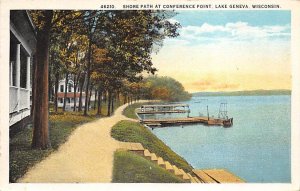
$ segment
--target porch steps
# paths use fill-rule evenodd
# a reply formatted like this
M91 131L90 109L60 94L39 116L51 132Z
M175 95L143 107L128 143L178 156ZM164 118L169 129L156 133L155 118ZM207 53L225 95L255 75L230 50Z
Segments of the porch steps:
M154 154L156 153L151 153L151 161L152 161L156 163L157 163L158 159L156 155Z
M191 183L201 183L201 181L197 178L194 176L193 176L189 173L187 173L187 176L189 176L191 180Z
M144 157L149 160L151 160L152 157L150 156L152 156L148 149L145 149L144 152Z
M158 156L154 153L152 153L147 149L144 148L142 144L138 143L128 142L121 142L120 144L120 148L126 150L130 151L142 156L146 159L153 162L154 164L158 165L186 182L197 183L237 183L246 182L228 171L224 169L211 169L203 170L193 169L191 173L187 173L182 169L178 168L177 166L172 164L168 161L165 161L162 157Z
M168 161L166 161L161 157L157 156L155 153L151 153L148 149L146 149L139 143L134 143L129 142L125 143L121 143L121 148L125 149L143 156L146 159L151 161L156 164L165 169L171 173L187 182L192 182L192 180L190 176L183 170L178 168L177 166L173 165ZM193 179L194 183L195 182L197 181Z
M161 157L158 157L157 164L161 167L166 168L166 165L164 161Z
M167 161L165 161L165 166L166 170L167 170L172 173L174 173L174 170L171 164Z
M190 178L187 174L183 169L179 169L179 170L182 174L182 179L186 180L190 180Z

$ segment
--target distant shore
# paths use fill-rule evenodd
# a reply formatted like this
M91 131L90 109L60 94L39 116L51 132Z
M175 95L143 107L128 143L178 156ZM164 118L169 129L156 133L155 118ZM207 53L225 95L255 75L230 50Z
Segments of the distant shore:
M280 95L291 95L291 90L284 90L278 89L280 90L258 90L240 91L220 92L200 92L192 93L193 96L263 96Z

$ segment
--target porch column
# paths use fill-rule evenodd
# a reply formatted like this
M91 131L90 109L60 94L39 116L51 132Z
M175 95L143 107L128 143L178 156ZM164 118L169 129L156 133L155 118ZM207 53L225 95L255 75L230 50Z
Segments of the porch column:
M17 105L16 109L18 113L20 109L20 50L21 44L17 44L16 49L16 79L17 95Z
M10 86L13 86L13 62L10 62Z
M26 84L26 89L28 90L27 97L27 108L30 109L30 88L31 90L30 85L30 56L28 56L27 59L27 68L26 73L27 71Z

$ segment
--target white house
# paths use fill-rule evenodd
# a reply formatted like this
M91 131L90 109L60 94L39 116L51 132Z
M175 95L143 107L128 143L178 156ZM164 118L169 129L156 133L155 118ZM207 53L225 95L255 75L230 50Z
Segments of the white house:
M35 54L36 38L35 28L29 15L27 11L21 10L16 11L10 11L10 56L9 63L10 75L9 86L10 84L9 93L9 122L10 126L15 124L30 115L30 111L31 103L30 99L31 95L31 66L33 55Z
M74 97L74 84L73 80L69 79L68 82L67 87L66 104L66 108L73 108L74 106L74 102L76 98L76 107L80 106L79 105L80 94L79 87L77 87L76 93ZM63 107L64 102L65 90L65 79L59 81L58 94L58 107ZM85 106L85 92L82 92L82 106Z

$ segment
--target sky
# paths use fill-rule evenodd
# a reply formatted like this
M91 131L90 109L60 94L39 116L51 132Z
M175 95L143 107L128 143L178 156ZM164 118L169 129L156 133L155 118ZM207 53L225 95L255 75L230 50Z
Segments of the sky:
M291 89L291 62L290 54L291 20L290 11L266 11L229 11L179 11L177 15L170 19L170 22L179 22L182 26L179 30L180 37L174 38L168 38L164 40L164 44L157 53L153 53L152 58L154 65L158 70L158 76L170 76L182 83L186 90L190 92L209 91L234 91L264 89L268 90L273 89Z

